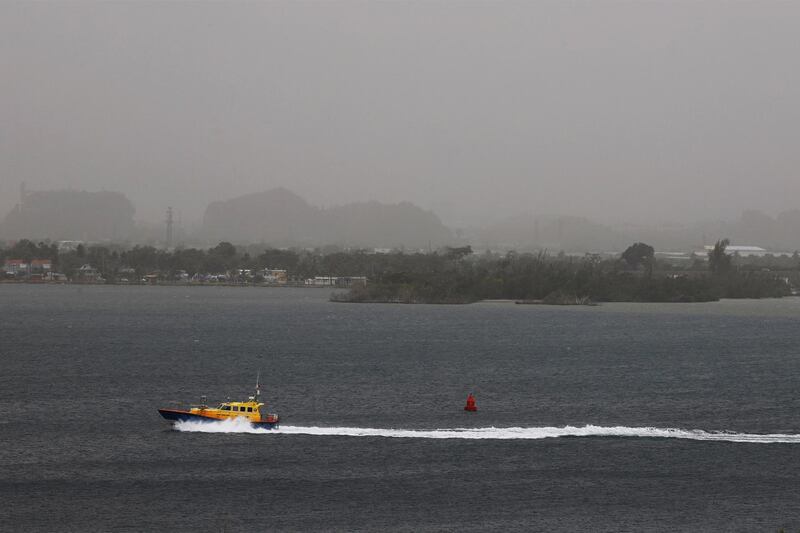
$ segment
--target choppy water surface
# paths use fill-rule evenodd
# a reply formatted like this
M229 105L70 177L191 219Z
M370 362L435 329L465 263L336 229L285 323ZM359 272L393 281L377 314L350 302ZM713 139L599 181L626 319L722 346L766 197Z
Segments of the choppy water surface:
M463 306L352 305L328 303L326 291L295 289L31 286L0 286L0 441L0 530L443 530L755 530L800 529L800 299L661 305L616 304L590 308L561 308L492 303ZM265 432L234 422L171 429L155 409L196 403L203 393L212 401L248 396L259 368L269 409L282 415L281 431ZM461 407L468 391L477 394L479 413L465 413Z

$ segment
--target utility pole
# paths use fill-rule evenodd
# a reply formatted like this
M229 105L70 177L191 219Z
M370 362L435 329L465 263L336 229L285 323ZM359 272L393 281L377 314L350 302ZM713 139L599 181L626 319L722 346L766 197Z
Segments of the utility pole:
M173 213L173 209L171 206L167 208L166 229L166 244L167 248L171 248L173 245L173 232L174 220Z
M24 210L27 193L26 184L23 180L20 185L20 192L19 211L21 212Z

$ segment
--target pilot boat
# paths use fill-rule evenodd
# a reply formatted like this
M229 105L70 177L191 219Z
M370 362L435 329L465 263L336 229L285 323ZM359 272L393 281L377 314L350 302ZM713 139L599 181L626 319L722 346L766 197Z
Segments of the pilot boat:
M158 410L162 417L174 423L183 421L213 422L238 418L246 418L254 427L268 429L278 429L279 419L278 414L262 413L260 408L266 405L260 402L260 387L257 379L255 395L249 397L247 401L227 401L220 404L216 407L209 407L206 403L204 396L199 406L193 406L188 410L162 409Z

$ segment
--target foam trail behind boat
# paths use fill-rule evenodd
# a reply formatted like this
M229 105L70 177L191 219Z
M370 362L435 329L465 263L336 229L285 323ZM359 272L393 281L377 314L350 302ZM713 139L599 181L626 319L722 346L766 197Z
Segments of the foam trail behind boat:
M531 440L564 437L604 437L663 438L744 443L785 443L800 444L800 434L758 434L679 429L675 428L631 427L620 426L608 427L589 425L578 427L573 426L555 427L460 428L427 430L348 427L282 426L277 430L256 428L244 419L230 419L217 422L178 422L175 426L176 430L190 432L270 434L399 438L497 440Z

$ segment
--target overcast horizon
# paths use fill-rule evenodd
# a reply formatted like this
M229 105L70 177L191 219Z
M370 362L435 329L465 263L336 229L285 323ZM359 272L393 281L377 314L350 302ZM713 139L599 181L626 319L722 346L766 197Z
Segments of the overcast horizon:
M321 207L368 200L394 203L407 200L435 212L451 227L522 214L575 214L602 222L657 223L715 218L732 219L748 208L772 214L800 207L800 152L795 148L800 107L797 101L800 5L781 2L597 2L578 3L354 2L296 3L6 2L0 5L0 166L0 219L18 200L20 181L33 190L70 189L123 191L136 207L136 219L159 222L168 204L177 207L186 223L199 220L208 202L283 186Z

